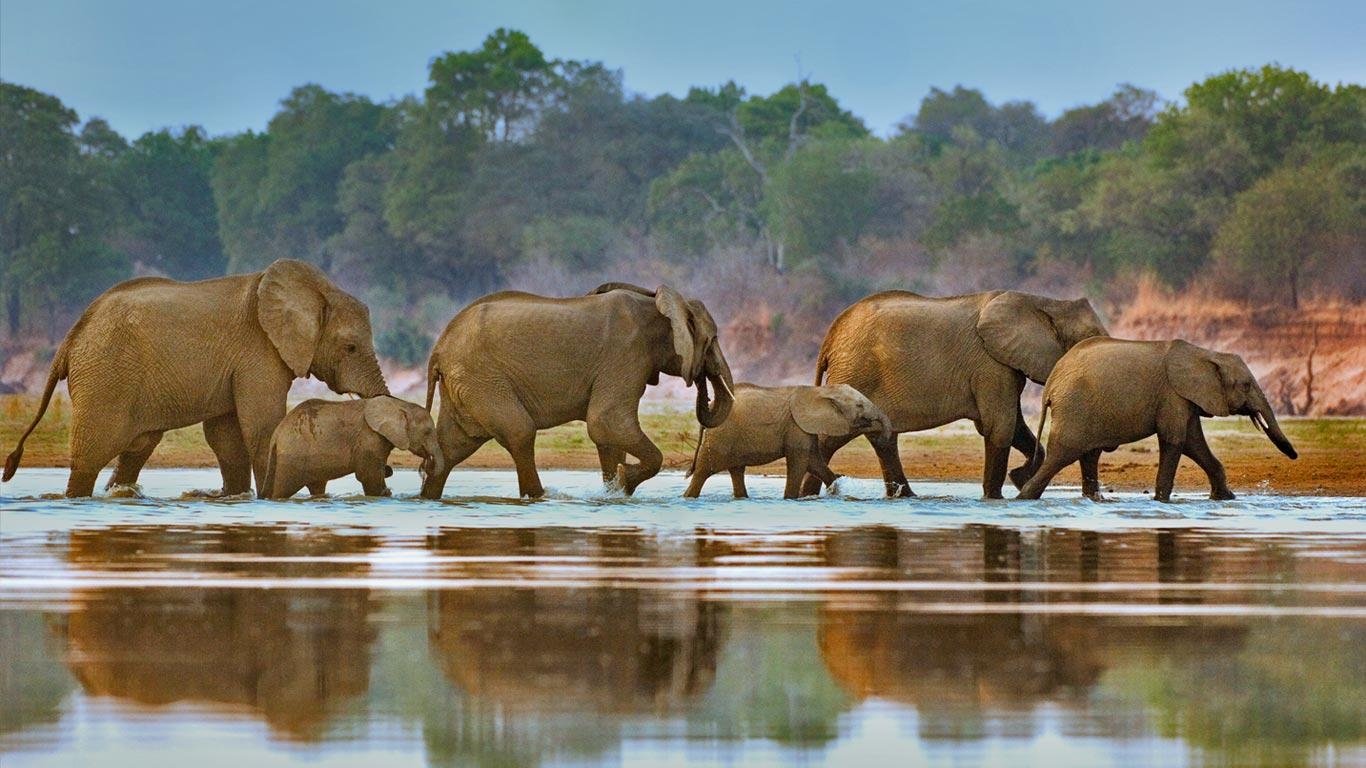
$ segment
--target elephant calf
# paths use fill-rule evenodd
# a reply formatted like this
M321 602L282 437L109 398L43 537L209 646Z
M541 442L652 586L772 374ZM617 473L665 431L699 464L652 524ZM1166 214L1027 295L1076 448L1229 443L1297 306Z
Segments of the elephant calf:
M1060 358L1045 384L1039 434L1051 408L1055 420L1047 441L1047 455L1039 469L1023 486L1019 498L1038 499L1056 473L1076 460L1081 462L1083 494L1093 498L1099 495L1098 462L1100 453L1157 434L1159 441L1159 465L1154 498L1169 501L1180 456L1189 456L1210 478L1212 499L1233 499L1222 465L1207 446L1199 417L1246 414L1288 458L1297 459L1297 452L1281 430L1270 405L1244 361L1237 355L1216 352L1181 341L1134 341L1094 337L1080 342Z
M684 497L697 497L707 478L720 471L728 470L731 476L735 498L747 497L743 474L747 466L765 464L780 458L786 458L786 483L784 498L798 498L804 476L809 472L829 486L835 479L819 449L819 437L845 437L871 433L890 435L891 425L886 415L863 395L848 385L816 386L763 387L751 384L738 384L735 389L735 401L730 417L720 426L702 430L693 462L688 474L692 478Z
M289 498L306 486L312 495L323 495L328 481L354 473L368 496L388 495L384 478L392 473L387 466L388 455L395 448L409 451L423 459L422 472L426 475L439 474L444 467L433 421L428 411L421 406L388 396L360 400L340 401L309 400L294 408L277 426L271 439L263 498Z

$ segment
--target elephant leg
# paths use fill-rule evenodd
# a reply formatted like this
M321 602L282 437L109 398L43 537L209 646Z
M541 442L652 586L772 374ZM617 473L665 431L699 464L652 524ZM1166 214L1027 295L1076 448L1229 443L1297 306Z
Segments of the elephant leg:
M306 484L311 497L320 497L326 495L326 491L327 481L320 481L318 482L310 483Z
M1019 489L1032 477L1042 463L1045 457L1045 453L1037 438L1029 428L1017 404L1016 419L1016 424L1012 441L1012 446L1026 456L1026 463L1011 470L1007 475L1014 486Z
M854 439L857 435L846 435L834 437L823 437L819 439L818 450L823 461L828 464L835 452ZM821 479L812 475L803 479L802 490L802 495L806 496L819 494L821 487Z
M1206 473L1211 485L1210 498L1216 500L1230 500L1236 498L1228 486L1224 467L1211 451L1203 434L1203 429L1198 416L1193 414L1190 419L1195 423L1188 424L1183 453L1190 458Z
M277 393L272 382L253 382L248 375L235 377L235 410L243 444L249 456L257 490L259 496L264 486L269 459L270 443L273 432L285 415L286 405L283 393ZM225 473L225 485L228 479Z
M125 436L128 430L126 423L92 425L83 419L73 418L70 439L71 470L66 491L67 497L90 497L93 493L98 475L116 456L128 449L129 445ZM77 416L73 405L73 417Z
M163 431L146 432L136 438L132 444L118 456L114 471L106 484L106 490L115 486L130 486L136 484L141 470L163 437Z
M915 496L906 477L899 453L899 435L894 434L885 438L869 434L867 437L877 456L883 477L887 498L907 498Z
M811 477L816 477L821 483L827 487L832 487L839 476L832 472L827 463L823 460L818 452L808 455L806 476Z
M1007 434L998 429L985 429L984 434L984 455L983 494L985 499L1001 499L1009 460L1009 454L1012 444L1013 429Z
M251 456L243 439L243 432L234 412L207 420L203 424L203 430L206 441L214 453L218 461L223 480L223 493L228 496L251 491L252 469Z
M1083 453L1080 459L1080 465L1082 480L1082 492L1084 497L1094 500L1101 500L1101 495L1098 471L1101 449L1095 449Z
M683 497L688 498L698 498L705 482L714 472L709 468L699 467L695 467L688 486L684 492ZM612 482L616 479L614 470Z
M746 467L742 466L732 468L729 470L734 498L748 498L747 489L745 483L745 473Z
M468 434L455 420L453 407L445 404L450 400L444 400L436 424L438 442L442 453L443 465L441 472L429 475L424 480L421 492L422 497L428 499L440 499L449 475L453 468L464 461L488 441L489 437L475 437Z
M1155 500L1163 502L1169 502L1174 483L1175 475L1183 450L1183 443L1171 443L1159 440L1159 466L1154 493Z
M306 486L306 482L290 469L277 466L274 481L274 487L258 492L259 498L280 499L288 499L294 496L300 490Z
M620 464L617 468L617 480L625 494L631 496L640 483L655 476L662 466L663 454L642 431L634 411L618 411L599 414L590 413L588 419L589 437L597 444L620 450L637 458L638 464Z
M1082 457L1083 452L1050 446L1050 451L1035 474L1026 483L1016 498L1022 499L1039 499L1055 475L1064 468Z
M373 465L366 464L358 468L355 473L357 480L361 483L364 495L373 497L389 495L385 480L385 466L382 461Z
M786 480L784 494L784 499L797 499L800 494L802 481L806 477L810 462L806 455L788 455L786 459Z
M622 464L625 459L625 453L619 449L604 445L598 445L597 450L604 483L609 485L615 482L617 473L617 466Z
M488 425L495 439L512 457L517 473L520 497L537 499L545 495L535 464L535 445L536 431L535 424L531 417L519 403L509 403L498 414L498 423Z

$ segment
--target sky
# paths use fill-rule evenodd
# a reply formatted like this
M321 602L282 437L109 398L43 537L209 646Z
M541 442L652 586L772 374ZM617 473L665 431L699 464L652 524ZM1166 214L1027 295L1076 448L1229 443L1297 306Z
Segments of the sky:
M1175 100L1191 84L1220 71L1276 63L1302 70L1329 84L1366 81L1366 3L1361 0L1146 0L1137 3L1108 0L907 0L815 2L792 0L216 0L0 0L0 78L54 94L85 119L99 115L130 139L150 130L196 124L216 135L263 129L291 88L308 82L385 101L424 90L429 60L445 51L473 49L498 26L524 30L549 57L599 61L623 72L627 90L651 96L736 80L751 93L768 94L803 75L828 86L832 94L879 135L890 135L933 87L975 86L992 101L1031 100L1050 118L1068 108L1104 100L1123 82L1156 90L1164 100Z

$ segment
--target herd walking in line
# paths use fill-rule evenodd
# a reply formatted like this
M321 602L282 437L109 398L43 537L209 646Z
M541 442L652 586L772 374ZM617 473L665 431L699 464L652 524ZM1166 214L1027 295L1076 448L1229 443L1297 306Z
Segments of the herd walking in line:
M1037 499L1060 469L1080 461L1085 496L1099 497L1099 453L1157 434L1160 456L1154 497L1169 500L1179 458L1189 456L1209 477L1212 499L1232 499L1222 466L1204 439L1201 417L1246 414L1285 456L1297 455L1243 359L1179 341L1128 341L1111 338L1088 300L1062 301L1009 290L939 298L892 290L858 300L834 320L819 351L812 386L770 387L734 382L714 320L702 302L663 285L654 290L611 282L582 297L552 298L509 290L477 299L456 314L434 345L428 365L426 408L391 397L374 350L368 309L311 264L281 259L261 272L188 283L145 277L121 283L94 300L58 346L36 416L6 460L3 479L11 480L59 382L66 379L71 404L69 497L91 496L100 470L115 462L109 486L133 484L164 432L200 423L222 471L224 493L287 499L303 488L320 496L329 480L355 473L367 495L385 495L388 454L397 447L422 458L422 497L441 498L451 470L492 438L513 456L521 497L544 495L533 455L536 431L582 419L599 455L603 479L630 494L661 470L663 456L638 423L639 399L665 373L696 388L696 417L702 428L685 496L698 496L708 476L729 472L735 497L744 497L744 468L786 459L785 498L814 495L835 481L829 461L841 447L863 434L876 452L888 496L913 496L898 450L898 436L968 418L984 438L983 495L999 499L1007 477L1026 499ZM311 375L355 401L308 400L286 413L290 384ZM1027 426L1019 401L1027 379L1045 385L1038 436ZM1024 464L1007 471L1012 447L1024 456ZM1054 421L1044 448L1042 434L1050 411Z

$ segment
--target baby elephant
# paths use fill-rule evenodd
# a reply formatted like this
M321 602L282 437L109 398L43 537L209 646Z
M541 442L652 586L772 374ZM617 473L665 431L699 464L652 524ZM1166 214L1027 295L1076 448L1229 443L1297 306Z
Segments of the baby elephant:
M1060 358L1045 384L1039 436L1051 408L1054 419L1043 464L1022 489L1019 498L1038 499L1056 473L1076 460L1081 462L1083 493L1092 499L1099 495L1098 464L1100 452L1156 434L1159 441L1159 465L1154 498L1169 502L1177 466L1182 455L1190 457L1209 476L1212 499L1232 499L1223 467L1207 445L1199 417L1245 414L1286 455L1294 460L1298 454L1280 428L1267 399L1243 360L1237 355L1215 352L1180 341L1135 341L1098 337L1081 341Z
M735 386L735 401L730 417L717 428L703 429L690 471L691 481L683 496L696 498L706 480L719 471L728 470L731 476L735 498L748 497L744 483L744 468L785 458L787 471L784 498L797 498L804 475L810 472L828 486L836 480L817 447L820 436L844 436L872 433L890 435L891 425L887 416L863 395L848 385L816 386L762 387L750 383Z
M390 473L386 460L394 448L410 451L423 459L422 468L423 475L438 475L444 466L431 414L421 406L386 395L365 399L342 401L308 400L291 410L276 428L271 440L263 498L289 498L306 485L312 495L323 495L328 481L354 473L368 496L388 495L384 478Z

